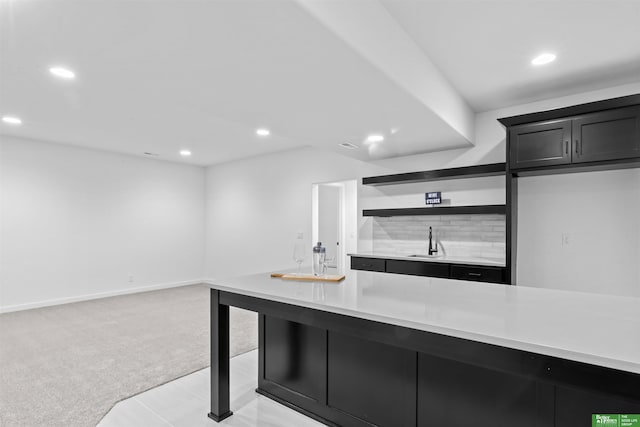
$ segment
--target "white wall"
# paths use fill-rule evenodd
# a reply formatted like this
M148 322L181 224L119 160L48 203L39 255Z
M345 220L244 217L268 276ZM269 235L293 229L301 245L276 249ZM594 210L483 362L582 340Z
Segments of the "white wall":
M11 137L3 136L0 143L0 308L4 311L192 282L202 279L204 254L204 168L196 167Z
M307 148L209 167L207 171L207 278L293 267L291 256L294 239L298 230L303 230L311 248L311 184L349 179L360 179L365 176L500 162L505 162L505 130L496 118L567 106L640 92L640 83L623 86L480 113L476 115L476 145L468 149L446 151L365 163L312 148ZM502 203L504 199L504 178L493 177L480 180L441 181L406 187L374 187L358 185L358 251L372 251L372 220L361 216L361 210L371 208L416 206L423 201L424 191L444 190L451 196L453 205L476 203ZM581 278L584 290L610 292L611 286L593 277ZM524 284L535 286L546 286L541 281L547 279L529 274L534 269L525 267L519 277ZM637 249L639 230L630 235L630 243L618 242L619 250L632 252ZM528 247L526 238L521 238L519 248L522 253L520 262L534 262L526 260L535 248ZM546 266L548 276L563 278L561 265L551 264ZM536 212L521 210L521 223L537 218ZM570 213L563 207L556 207L559 215ZM544 230L548 225L541 223L532 230ZM553 286L563 287L557 279ZM521 192L526 196L527 186ZM581 244L578 239L575 249Z
M640 297L640 169L621 170L519 178L518 273L517 283L520 285Z
M358 232L357 251L372 250L372 217L362 218L362 208L409 206L413 203L424 204L424 192L434 188L432 182L420 185L398 186L395 190L388 186L379 187L361 186L361 177L412 170L394 164L397 169L362 162L330 152L308 147L214 166L207 168L207 206L206 232L207 236L206 277L211 279L246 273L264 272L270 270L293 268L295 264L292 259L293 242L299 229L304 233L310 251L312 244L311 238L312 222L312 184L355 179L359 184L357 190ZM467 204L475 202L504 203L504 178L489 178L483 180L467 181L467 190L457 181L440 181L437 187L449 189L455 204Z
M336 154L308 147L209 167L205 170L201 168L2 136L0 150L0 311L131 291L149 287L187 283L207 278L293 267L292 246L297 230L303 230L311 248L311 184L361 178L365 176L497 162L505 160L505 132L497 118L640 92L640 83L481 113L476 116L476 145L471 148L365 163ZM612 286L592 276L580 278L581 288L567 282L562 264L547 264L544 278L534 264L520 266L519 282L533 286L549 286L608 292ZM481 180L443 181L435 184L454 196L453 204L502 202L501 178ZM427 191L434 190L434 182L405 189L358 186L358 208L391 207L414 203ZM358 215L358 251L371 250L372 227L370 219ZM628 241L614 242L619 252L633 254L637 249L640 232L628 220L625 227L631 227ZM520 262L534 262L527 259L538 250L532 240L520 238ZM549 184L543 179L521 189L523 196L535 188L542 190ZM520 225L540 216L533 211L521 209ZM559 215L571 214L569 206L554 207ZM531 230L547 230L549 224L542 223ZM579 238L571 249L577 251L582 243ZM561 281L549 281L548 277L560 277Z
M292 259L293 243L298 231L303 231L310 251L312 246L311 238L312 224L312 184L317 183L359 178L379 168L330 152L309 147L207 167L206 231L207 241L207 278L211 279L246 273L255 273L279 269L294 268L295 264Z

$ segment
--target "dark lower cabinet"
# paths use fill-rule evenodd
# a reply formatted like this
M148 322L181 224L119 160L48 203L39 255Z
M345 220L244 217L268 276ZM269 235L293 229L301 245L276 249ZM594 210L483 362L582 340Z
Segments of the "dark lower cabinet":
M363 320L349 320L349 316L316 314L313 309L301 309L293 315L317 326L311 326L282 318L260 314L260 359L258 392L329 425L354 427L463 426L486 427L590 427L592 414L640 414L640 390L633 386L640 383L640 375L622 372L468 340L454 338Z
M270 317L264 324L264 378L269 381L282 387L309 398L318 401L322 399L326 389L325 384L325 375L326 331L318 328L276 318Z
M386 260L386 273L392 273L423 276L445 278L449 278L449 264L443 263L433 263L418 261L390 260Z
M591 425L592 414L640 414L640 402L633 402L619 399L615 399L605 395L566 387L555 387L555 427L579 427ZM640 382L638 386L640 389Z
M386 266L386 261L383 259L363 257L351 257L351 269L356 270L363 270L370 271L385 272Z
M351 269L411 275L442 278L506 284L507 280L505 267L497 267L473 265L453 264L446 263L375 258L351 256Z
M424 427L439 426L508 427L538 427L537 386L534 380L427 355L420 353L418 360L418 426ZM541 424L550 426L553 424Z
M381 426L416 426L415 380L416 376L416 353L396 347L333 332L329 332L328 341L328 406L366 422Z
M451 265L450 278L455 279L476 281L481 282L502 283L506 283L506 273L505 268L497 267L462 265Z

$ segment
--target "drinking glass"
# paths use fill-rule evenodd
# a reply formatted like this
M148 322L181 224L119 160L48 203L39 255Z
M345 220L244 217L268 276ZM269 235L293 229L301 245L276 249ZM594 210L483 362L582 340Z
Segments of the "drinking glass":
M305 259L306 255L306 249L304 240L299 236L295 241L294 245L293 256L294 261L298 264L298 268L297 273L299 276L301 273L301 266Z

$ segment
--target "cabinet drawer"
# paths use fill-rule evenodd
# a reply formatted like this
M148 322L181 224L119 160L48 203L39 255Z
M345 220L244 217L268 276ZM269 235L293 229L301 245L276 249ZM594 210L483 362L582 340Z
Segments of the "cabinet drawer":
M371 271L384 272L385 268L386 260L384 259L371 258L361 257L351 257L351 270L364 270Z
M458 279L484 282L501 283L505 283L506 269L502 267L471 266L466 265L451 265L451 279Z
M447 278L449 277L449 264L443 263L433 263L418 261L387 260L386 271L390 273L413 275L434 277Z

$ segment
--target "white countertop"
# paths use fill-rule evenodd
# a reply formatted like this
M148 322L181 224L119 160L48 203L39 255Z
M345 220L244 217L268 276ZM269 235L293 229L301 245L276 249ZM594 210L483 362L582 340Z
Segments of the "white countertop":
M360 271L347 271L345 280L339 283L287 281L270 277L268 273L216 280L209 283L212 288L395 325L477 341L633 372L640 373L640 298L621 297L534 288Z
M361 253L349 253L348 256L370 258L386 259L405 260L428 262L433 262L459 264L506 267L505 261L492 258L484 258L476 257L472 258L468 257L459 257L443 255L444 256L430 257L412 257L407 255L387 254L365 252Z

